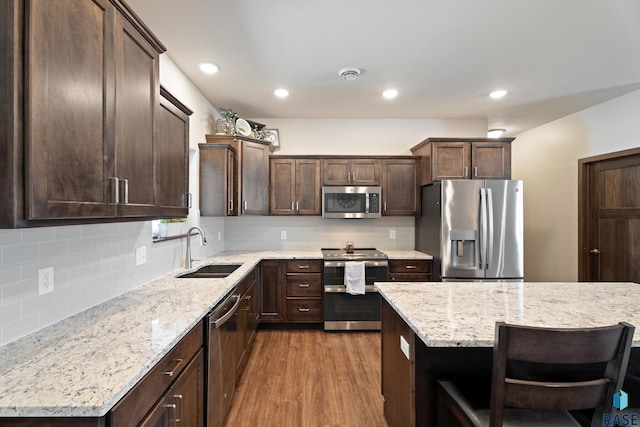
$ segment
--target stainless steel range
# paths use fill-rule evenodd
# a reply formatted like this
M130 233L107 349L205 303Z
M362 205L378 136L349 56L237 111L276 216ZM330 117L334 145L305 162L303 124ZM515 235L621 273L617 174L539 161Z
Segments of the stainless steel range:
M373 285L375 281L387 281L388 267L388 260L385 254L373 248L353 248L348 244L349 249L322 249L324 261L323 283L324 287L323 301L324 319L324 330L380 330L380 297ZM345 263L349 261L356 261L364 263L365 277L365 295L348 295L344 279Z

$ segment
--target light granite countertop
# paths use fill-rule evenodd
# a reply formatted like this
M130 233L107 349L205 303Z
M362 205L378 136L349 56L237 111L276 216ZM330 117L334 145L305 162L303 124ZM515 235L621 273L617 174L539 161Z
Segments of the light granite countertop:
M201 262L194 262L193 269L210 264L243 264L225 279L176 279L176 275L187 270L177 270L126 293L4 346L0 347L0 417L80 417L99 417L104 415L172 348L226 296L241 279L264 259L322 259L321 250L304 251L236 251L222 252ZM431 259L428 255L415 251L383 251L392 259Z
M585 283L481 282L400 282L388 283L376 283L376 288L428 347L493 347L496 321L542 327L590 327L611 325L625 320L640 329L640 283ZM640 348L640 333L636 330L632 345Z

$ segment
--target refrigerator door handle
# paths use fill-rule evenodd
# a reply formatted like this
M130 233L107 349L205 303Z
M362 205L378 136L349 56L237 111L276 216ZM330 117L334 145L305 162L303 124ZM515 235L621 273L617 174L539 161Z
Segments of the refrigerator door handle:
M493 204L492 189L486 189L486 198L487 222L488 228L487 232L488 236L488 246L486 254L485 252L486 260L486 268L488 269L491 264L492 266L492 261L494 245L494 225Z
M480 247L479 266L481 270L485 268L487 249L487 208L486 193L486 189L482 188L480 190Z

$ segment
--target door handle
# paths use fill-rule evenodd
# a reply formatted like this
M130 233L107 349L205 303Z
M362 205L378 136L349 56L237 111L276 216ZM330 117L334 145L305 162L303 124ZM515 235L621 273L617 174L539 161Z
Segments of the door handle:
M596 248L590 250L590 253L594 255L599 255L600 253L600 251Z

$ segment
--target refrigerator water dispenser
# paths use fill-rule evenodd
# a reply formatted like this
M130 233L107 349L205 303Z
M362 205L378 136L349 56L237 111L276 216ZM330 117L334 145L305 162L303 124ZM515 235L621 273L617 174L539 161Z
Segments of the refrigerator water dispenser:
M463 269L476 269L476 248L477 230L451 229L450 232L451 266L454 268Z

